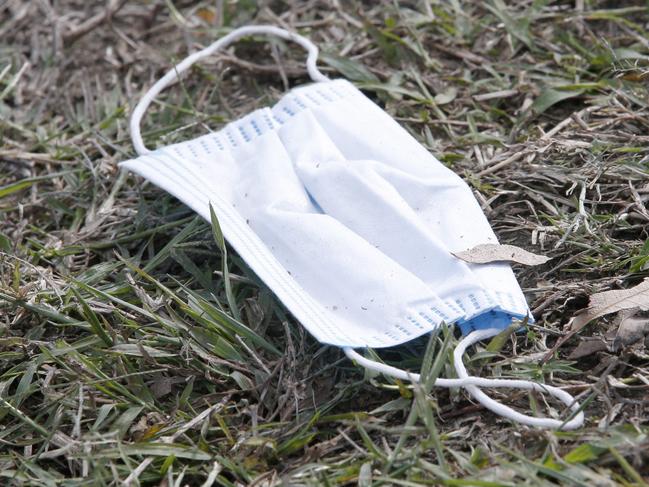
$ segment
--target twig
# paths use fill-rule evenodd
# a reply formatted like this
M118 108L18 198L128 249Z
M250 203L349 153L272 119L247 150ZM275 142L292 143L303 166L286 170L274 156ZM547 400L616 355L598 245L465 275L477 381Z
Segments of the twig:
M521 151L516 153L504 160L478 173L477 176L479 177L490 174L499 170L502 168L512 164L517 161L529 152L525 151Z
M549 131L542 136L539 140L546 140L552 137L558 133L566 127L572 122L579 123L574 119L576 118L580 120L582 115L592 112L601 108L600 106L592 106L584 109L578 112L572 114L568 117L559 123Z
M508 90L504 90L493 92L474 95L473 99L477 101L486 101L495 99L499 99L511 97L516 95L520 92L515 89L510 89Z
M126 2L126 0L109 0L107 7L104 11L90 18L76 27L69 30L62 35L64 43L71 43L90 32L98 26L111 18L114 14L118 12Z
M227 63L235 65L248 71L266 74L276 74L281 71L278 65L272 65L260 64L243 60L228 54L224 54L219 57ZM296 77L306 75L306 69L295 65L284 65L283 68L286 75L290 77Z

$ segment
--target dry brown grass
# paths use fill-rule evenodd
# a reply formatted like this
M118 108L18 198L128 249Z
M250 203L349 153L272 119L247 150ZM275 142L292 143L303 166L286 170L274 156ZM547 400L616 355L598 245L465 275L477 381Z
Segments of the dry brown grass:
M642 342L615 352L606 349L567 358L586 336L606 336L614 320L597 319L546 361L541 359L564 332L564 325L594 292L633 286L649 275L648 199L649 137L649 13L644 2L470 2L401 1L210 2L32 1L10 0L0 4L0 471L3 485L191 485L478 485L647 485L649 356ZM473 187L501 240L554 258L539 268L515 268L538 322L524 335L515 336L502 352L472 365L483 374L524 376L565 386L586 403L587 427L575 433L556 433L517 426L483 411L458 392L414 392L381 376L367 380L337 350L315 343L234 255L229 256L242 325L231 318L220 274L220 257L208 226L177 201L135 177L119 173L116 163L134 155L127 132L128 114L141 93L173 63L234 27L248 23L272 23L300 31L322 46L321 66L332 75L351 78ZM306 81L299 54L286 45L247 41L193 70L181 87L169 90L147 117L144 134L150 146L187 139L277 99L286 88ZM417 369L427 344L421 341L386 353L384 358ZM542 399L514 394L504 399L525 410ZM410 426L406 418L413 407L425 418Z

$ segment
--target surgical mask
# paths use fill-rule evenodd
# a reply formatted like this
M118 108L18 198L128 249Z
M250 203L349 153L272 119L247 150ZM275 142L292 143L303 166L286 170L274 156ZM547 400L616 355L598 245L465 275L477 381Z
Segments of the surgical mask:
M211 204L227 241L292 314L318 341L343 348L348 356L364 367L406 380L419 380L419 376L362 357L354 348L397 346L433 331L443 323L456 323L466 335L453 354L458 379L438 379L436 386L464 387L475 399L494 412L528 425L566 429L579 427L584 420L579 406L566 391L522 380L506 380L469 377L461 359L468 345L502 332L513 320L530 316L525 298L508 264L466 264L452 254L480 244L498 242L470 189L457 175L439 162L390 116L345 79L329 80L316 67L318 49L306 38L273 26L248 26L233 31L210 46L187 57L152 86L132 112L131 134L138 157L121 164L173 195L209 221ZM314 83L293 89L271 108L261 108L225 126L220 131L151 151L144 146L140 131L140 121L153 99L195 63L242 37L256 34L273 35L299 44L309 53L305 64ZM526 416L487 397L479 387L508 387L541 391L555 396L574 411L571 421Z

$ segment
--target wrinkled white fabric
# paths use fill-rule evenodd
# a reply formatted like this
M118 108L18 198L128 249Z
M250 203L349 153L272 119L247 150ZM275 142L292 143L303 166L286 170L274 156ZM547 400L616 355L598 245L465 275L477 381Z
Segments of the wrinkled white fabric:
M345 79L329 80L316 70L317 48L306 39L274 27L259 26L237 29L209 47L188 57L156 83L134 110L131 127L134 144L140 156L121 164L177 197L208 221L212 204L226 239L258 276L318 341L343 347L350 358L361 361L353 348L394 346L430 332L443 323L457 323L464 333L481 328L478 340L492 335L515 319L530 316L526 301L508 264L469 265L451 254L484 243L498 242L469 187L458 176L438 161L392 118ZM140 120L153 98L193 63L242 36L259 33L276 35L299 43L310 53L306 64L314 83L293 89L271 108L262 108L207 135L152 151L145 148L139 129ZM488 386L485 382L477 383L456 362L461 379L446 386L459 386L464 379L467 390L488 408L513 419L539 426L572 428L584 418L579 415L566 426L556 420L512 416L508 411L496 408L476 386ZM363 365L395 376L394 369L364 360ZM544 390L567 402L566 394L548 387Z
M317 82L291 91L272 108L262 108L212 134L161 149L122 164L140 174L185 202L207 220L211 201L228 242L318 340L332 345L385 347L399 344L431 331L442 322L468 322L493 309L504 314L503 327L514 317L524 317L529 309L511 269L505 264L468 265L450 253L497 240L468 186L429 153L395 121L346 80Z

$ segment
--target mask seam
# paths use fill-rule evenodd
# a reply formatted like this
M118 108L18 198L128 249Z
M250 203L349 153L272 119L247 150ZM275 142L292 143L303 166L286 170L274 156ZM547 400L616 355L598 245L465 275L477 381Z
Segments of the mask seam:
M214 152L208 149L206 140L212 140L216 145L216 149L223 151L236 148L251 142L267 133L260 128L260 122L268 127L269 131L275 131L304 110L314 107L332 104L345 99L366 98L361 92L344 80L335 80L333 81L315 83L307 86L295 88L283 96L273 105L260 108L248 115L228 123L218 131L174 144L166 147L174 149L186 150L194 157L199 157L199 151L210 155ZM242 141L237 141L234 132L241 135ZM327 91L335 96L326 95ZM320 96L322 100L317 99L316 95Z

